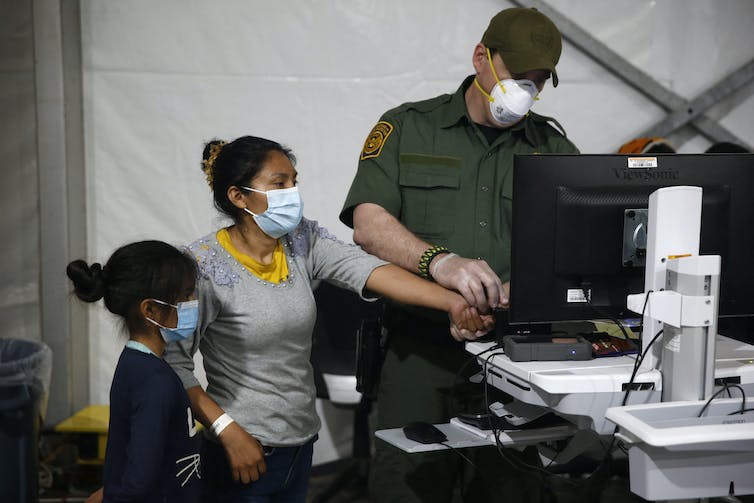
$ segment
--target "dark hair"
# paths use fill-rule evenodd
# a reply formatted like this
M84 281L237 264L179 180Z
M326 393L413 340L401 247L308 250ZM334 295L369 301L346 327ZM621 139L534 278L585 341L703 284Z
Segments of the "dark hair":
M291 150L276 142L262 138L250 136L244 136L224 145L221 140L215 139L206 144L203 151L203 157L202 170L211 172L208 176L213 190L214 204L217 209L235 220L238 216L240 210L231 203L227 196L228 189L232 186L247 186L262 168L271 152L276 151L284 154L294 166L297 160ZM214 161L210 160L213 148L221 148Z
M151 240L133 243L121 247L114 252L103 268L98 262L90 266L83 260L75 260L67 266L66 273L73 283L75 296L86 302L94 302L104 297L105 305L109 311L124 318L129 329L139 326L144 323L138 314L138 306L142 300L151 298L175 304L183 291L195 283L197 272L196 265L192 258L170 245L160 241Z
M748 153L749 151L744 147L738 144L730 142L717 142L710 146L704 153Z

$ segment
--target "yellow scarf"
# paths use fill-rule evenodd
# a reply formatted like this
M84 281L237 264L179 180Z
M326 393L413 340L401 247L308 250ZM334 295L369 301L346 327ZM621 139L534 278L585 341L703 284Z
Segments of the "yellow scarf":
M244 254L237 250L234 246L227 228L223 228L217 232L216 237L219 244L233 257L248 270L261 279L268 282L277 284L287 279L288 275L288 269L286 257L281 243L279 240L273 253L273 258L270 264L263 264Z

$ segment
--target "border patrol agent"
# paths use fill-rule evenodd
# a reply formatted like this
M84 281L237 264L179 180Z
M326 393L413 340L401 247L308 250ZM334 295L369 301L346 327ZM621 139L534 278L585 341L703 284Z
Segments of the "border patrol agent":
M555 120L528 111L551 76L554 87L559 82L555 68L561 54L561 35L550 19L534 9L510 8L495 14L471 58L476 74L466 78L455 93L400 106L385 113L371 131L363 147L357 172L339 219L354 229L354 240L367 251L459 292L483 313L495 306L506 307L510 264L513 157L517 153L578 153L577 148L568 140ZM482 411L484 402L472 404L472 394L455 383L456 374L467 359L463 346L448 339L448 318L442 313L391 305L386 315L390 343L381 378L378 400L378 429L399 427L413 421L446 422L463 407ZM476 470L451 451L408 455L379 440L370 473L370 495L374 502L449 501L455 491L469 501L538 501L543 495L536 474L517 471L504 462L494 447L466 451L475 460ZM505 449L511 457L519 454Z

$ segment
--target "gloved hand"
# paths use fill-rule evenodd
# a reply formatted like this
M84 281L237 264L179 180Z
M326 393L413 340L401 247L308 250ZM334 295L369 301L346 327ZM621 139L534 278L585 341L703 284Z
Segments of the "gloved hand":
M451 324L450 329L451 335L455 340L460 342L464 340L474 340L494 328L495 319L494 315L480 315L477 309L467 304L461 296L455 294L458 299L458 303L451 308L449 312L449 316Z
M460 327L451 321L450 330L451 335L456 341L461 342L465 340L472 341L484 335L494 328L494 315L480 315L485 325L484 329L474 331Z
M492 307L507 306L508 298L499 278L485 261L465 258L453 253L439 255L430 263L429 270L431 276L437 283L446 288L458 291L469 304L477 308L480 313L489 313Z

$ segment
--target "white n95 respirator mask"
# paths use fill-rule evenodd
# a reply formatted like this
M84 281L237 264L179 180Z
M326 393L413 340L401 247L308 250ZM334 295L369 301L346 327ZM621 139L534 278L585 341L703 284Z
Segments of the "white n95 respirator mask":
M474 83L477 87L488 99L492 118L502 127L509 127L521 120L529 111L533 105L539 92L535 83L527 79L516 80L512 79L506 79L500 81L493 66L489 49L487 49L488 60L497 82L489 93L484 90L475 78Z

